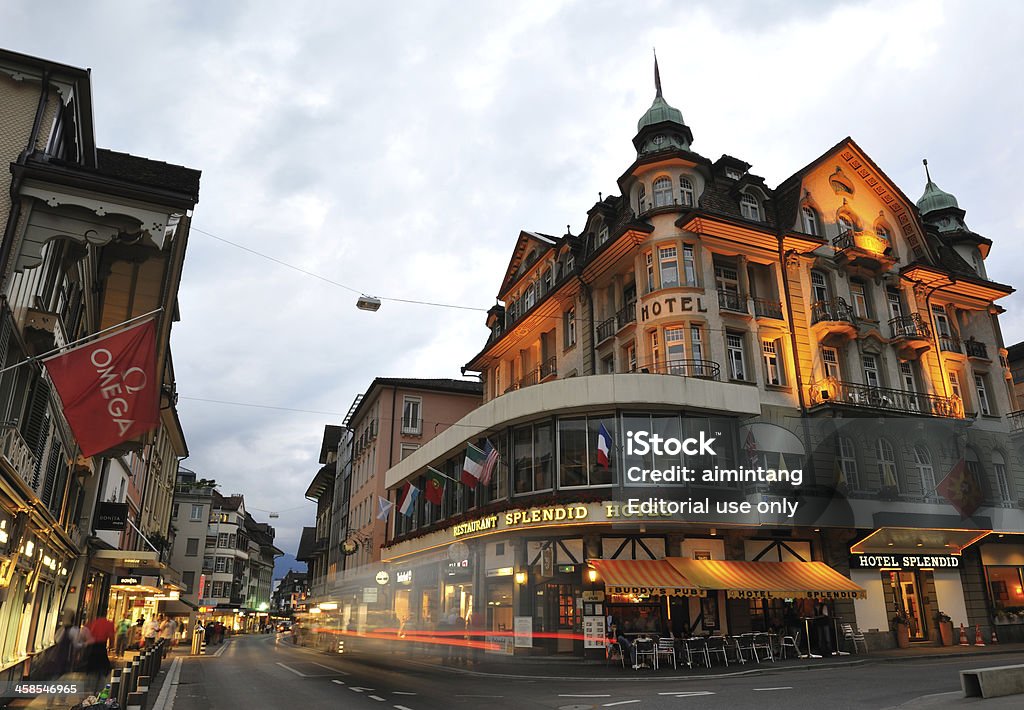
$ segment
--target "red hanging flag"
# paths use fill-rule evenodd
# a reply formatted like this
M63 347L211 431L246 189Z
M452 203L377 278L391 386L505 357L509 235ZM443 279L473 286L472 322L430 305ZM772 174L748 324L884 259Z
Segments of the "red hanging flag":
M64 413L84 456L92 456L155 429L159 424L159 385L156 369L155 321L151 319L143 323L91 342L45 360L44 364L64 406Z
M936 489L960 514L964 518L970 518L983 501L983 495L977 480L973 474L967 467L964 459L960 459L938 485Z

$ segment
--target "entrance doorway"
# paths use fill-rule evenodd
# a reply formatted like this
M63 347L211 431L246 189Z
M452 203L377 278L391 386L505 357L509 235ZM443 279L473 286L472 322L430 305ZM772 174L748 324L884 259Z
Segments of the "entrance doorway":
M897 603L908 619L909 637L911 641L922 641L927 640L928 628L925 617L921 594L921 587L919 575L916 571L902 571L895 574L896 578L896 590Z

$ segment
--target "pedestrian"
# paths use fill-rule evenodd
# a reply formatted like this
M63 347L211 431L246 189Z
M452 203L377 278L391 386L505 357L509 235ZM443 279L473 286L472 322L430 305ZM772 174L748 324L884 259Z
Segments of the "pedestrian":
M64 681L54 684L59 689L70 687L74 674L77 670L77 659L82 647L82 635L79 627L74 622L74 612L69 610L64 612L62 620L55 634L53 646L47 651L38 673L38 680L55 681ZM69 707L71 696L58 692L48 697L50 706Z
M102 690L106 679L109 675L112 668L108 657L107 648L110 641L114 638L115 630L114 625L105 614L99 614L88 624L89 643L85 650L85 671L92 680L96 692Z
M205 636L206 642L208 646L212 646L216 644L215 626L217 626L213 620L209 620L205 627Z
M122 658L128 646L131 630L131 622L126 616L117 623L115 631L115 653L117 657Z
M145 622L142 628L143 642L143 648L148 649L154 646L159 632L160 626L159 622L155 617L151 617L148 621Z

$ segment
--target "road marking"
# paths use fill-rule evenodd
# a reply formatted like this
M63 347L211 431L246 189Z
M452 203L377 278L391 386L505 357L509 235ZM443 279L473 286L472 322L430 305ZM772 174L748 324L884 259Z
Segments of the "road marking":
M619 701L603 704L602 707L610 707L628 704L639 703L642 701L638 699L631 700Z
M659 692L659 695L664 696L687 697L703 696L716 694L711 691L676 691L674 692Z
M332 682L336 684L343 685L345 685L344 681L339 680L337 679L333 679Z
M179 679L182 662L182 657L177 657L172 661L169 672L159 695L154 705L154 710L170 710L173 706L179 683Z
M315 665L330 671L335 674L348 676L352 674L351 673L329 666L319 663L313 662L309 662L313 665Z
M611 697L611 694L559 694L558 697L569 698L598 698Z
M786 686L782 687L757 688L752 689L755 691L769 691L788 690L793 689L792 686Z
M393 694L399 695L410 696L414 696L417 694L413 692L399 691L393 691Z
M362 687L356 687L354 686L349 688L349 689L354 691L355 692L361 693L365 691L371 691L371 692L375 689Z
M384 698L379 696L373 695L369 695L368 697L377 701L385 702L384 701L386 700Z
M395 704L397 705L392 706L397 710L411 710L411 709L405 706L399 705Z
M281 662L277 662L276 664L297 675L301 677L310 677L305 674Z

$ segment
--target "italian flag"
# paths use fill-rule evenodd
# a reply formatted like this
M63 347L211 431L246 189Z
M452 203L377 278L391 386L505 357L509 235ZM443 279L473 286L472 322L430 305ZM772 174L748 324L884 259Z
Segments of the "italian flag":
M474 445L468 444L464 465L461 476L461 482L471 488L475 488L479 481L483 471L484 464L486 460L486 454Z

